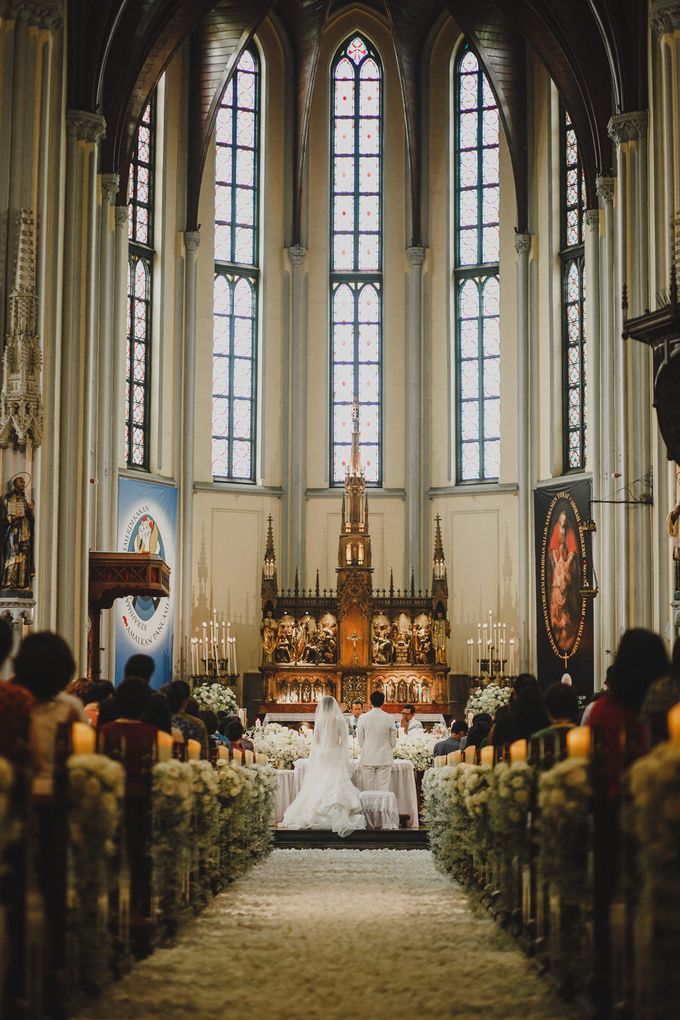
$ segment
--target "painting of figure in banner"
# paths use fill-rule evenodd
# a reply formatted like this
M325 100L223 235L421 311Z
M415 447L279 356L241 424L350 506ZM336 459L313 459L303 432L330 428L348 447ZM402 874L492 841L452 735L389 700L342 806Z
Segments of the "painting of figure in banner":
M551 486L535 490L537 609L537 646L539 674L547 679L559 680L564 673L568 673L579 692L585 694L592 690L593 666L592 601L587 594L590 589L590 535L584 524L589 518L590 482L583 480L564 486Z

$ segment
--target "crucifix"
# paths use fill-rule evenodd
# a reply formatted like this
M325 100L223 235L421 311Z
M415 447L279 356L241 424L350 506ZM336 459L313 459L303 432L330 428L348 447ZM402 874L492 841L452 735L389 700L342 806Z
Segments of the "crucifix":
M349 639L353 645L353 654L352 665L357 665L357 644L361 639L361 635L357 633L355 628L351 635L349 635Z

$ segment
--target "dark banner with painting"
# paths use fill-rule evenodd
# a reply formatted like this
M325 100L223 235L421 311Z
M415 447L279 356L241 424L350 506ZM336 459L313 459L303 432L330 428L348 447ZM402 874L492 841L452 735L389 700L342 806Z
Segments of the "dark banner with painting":
M537 673L543 682L559 681L566 672L571 676L573 685L579 695L589 695L593 689L594 652L593 645L593 586L591 557L592 535L590 528L591 483L585 479L571 483L536 489L534 493L537 602Z

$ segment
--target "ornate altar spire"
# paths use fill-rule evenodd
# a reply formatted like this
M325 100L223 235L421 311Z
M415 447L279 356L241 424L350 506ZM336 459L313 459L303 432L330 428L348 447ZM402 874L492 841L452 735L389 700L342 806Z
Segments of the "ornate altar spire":
M339 567L356 566L369 567L371 558L370 541L368 534L368 504L364 471L361 463L359 417L359 405L355 399L352 409L352 417L353 425L351 458L345 476L339 549Z
M41 445L43 430L43 415L40 385L41 379L42 353L36 329L37 315L37 295L35 283L35 259L32 210L27 209L19 210L15 280L9 298L9 329L6 336L3 357L3 379L0 397L0 446L5 447L11 443L24 447L29 440L34 448Z
M435 518L435 535L432 574L432 597L433 611L439 607L446 610L448 599L448 593L447 570L445 560L441 530L441 519L438 514Z
M278 589L276 562L272 522L272 516L268 515L268 527L262 572L261 593L263 606L269 604L274 604L276 600Z

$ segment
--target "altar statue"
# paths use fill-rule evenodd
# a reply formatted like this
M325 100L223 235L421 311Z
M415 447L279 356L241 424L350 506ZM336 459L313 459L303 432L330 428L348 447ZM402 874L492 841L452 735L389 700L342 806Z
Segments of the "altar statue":
M278 626L277 622L273 617L272 611L268 610L265 618L261 626L261 634L263 653L263 663L270 664L274 662L274 653L277 643Z
M392 642L390 636L391 627L390 622L385 614L381 613L373 616L372 627L372 657L374 663L383 664L391 663L392 659Z
M30 595L34 573L33 546L34 520L33 503L25 496L26 478L23 474L16 474L8 484L8 490L0 502L0 524L2 536L2 573L1 590L6 591L18 591L25 595Z
M395 662L399 664L405 664L410 662L411 652L411 621L407 614L401 613L393 627Z
M288 663L296 661L294 639L294 621L293 617L287 615L280 618L278 628L276 646L274 650L274 661L280 663Z
M321 631L318 642L318 661L321 663L333 663L337 661L337 623L335 617L329 613L325 613L322 617L320 623L320 629Z
M437 617L432 626L433 642L435 654L435 663L440 664L447 664L447 639L450 635L450 625L449 621L445 620L442 612L438 610Z
M417 664L424 664L432 662L434 658L434 651L432 641L432 621L429 615L421 612L415 619L413 627L413 640L414 662Z

